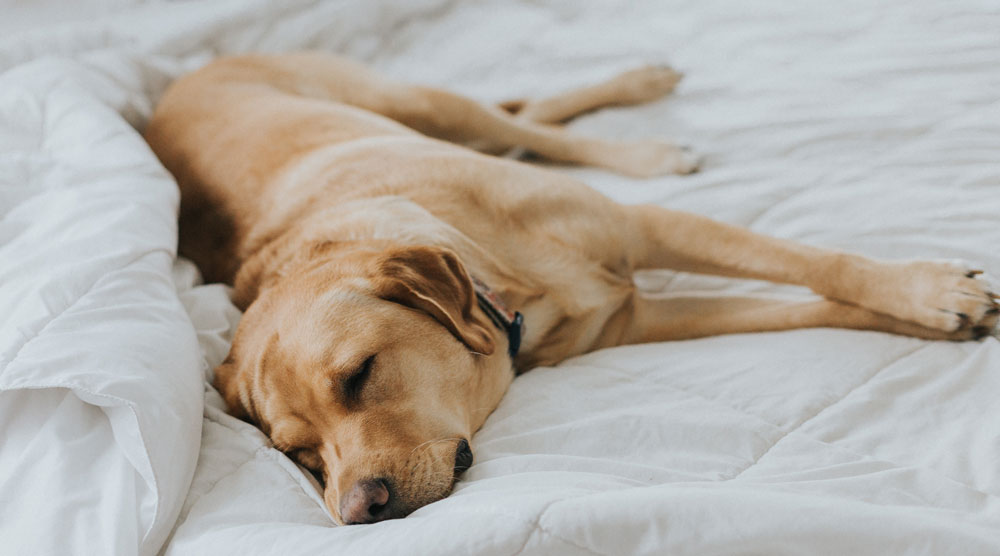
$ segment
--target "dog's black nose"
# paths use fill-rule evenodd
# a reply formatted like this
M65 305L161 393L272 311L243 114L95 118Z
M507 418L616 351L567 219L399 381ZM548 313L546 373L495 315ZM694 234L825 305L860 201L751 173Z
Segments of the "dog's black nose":
M459 441L456 451L454 471L455 475L457 475L472 466L473 460L473 454L468 443L465 439Z
M391 496L389 489L383 479L364 479L356 483L342 500L340 504L341 517L345 524L357 524L372 523L400 516L393 515L390 502Z

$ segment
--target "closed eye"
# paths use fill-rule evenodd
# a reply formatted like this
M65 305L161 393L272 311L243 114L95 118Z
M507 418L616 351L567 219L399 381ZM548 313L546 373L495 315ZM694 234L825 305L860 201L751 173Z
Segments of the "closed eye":
M371 374L376 355L372 355L368 357L356 371L344 380L344 390L346 398L350 401L357 401L360 397L363 388Z

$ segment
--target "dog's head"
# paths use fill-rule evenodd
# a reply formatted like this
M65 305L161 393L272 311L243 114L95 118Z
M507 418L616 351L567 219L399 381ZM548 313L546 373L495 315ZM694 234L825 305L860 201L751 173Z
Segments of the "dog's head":
M470 437L497 405L513 377L510 360L497 343L505 341L478 309L472 282L457 257L451 251L430 247L359 248L307 258L305 263L287 266L247 309L238 327L228 359L216 369L215 383L233 414L259 425L277 446L323 481L325 502L334 517L343 523L367 523L401 516L448 495L458 473L471 465Z

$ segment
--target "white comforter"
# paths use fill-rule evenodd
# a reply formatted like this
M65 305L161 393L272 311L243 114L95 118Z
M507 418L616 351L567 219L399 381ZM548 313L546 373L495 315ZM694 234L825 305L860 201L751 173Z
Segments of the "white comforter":
M941 257L977 260L1000 276L1000 8L993 0L789 2L647 0L609 3L539 1L241 2L146 4L48 1L7 5L0 14L0 553L7 554L871 554L1000 554L1000 344L995 337L976 343L928 342L876 333L824 329L734 336L605 350L523 375L472 442L477 461L450 497L400 520L367 526L334 527L311 480L253 428L223 414L220 397L206 384L239 318L221 285L200 286L192 265L175 259L176 187L137 133L169 80L220 53L320 48L353 56L397 77L448 87L487 100L553 92L608 76L643 62L669 62L689 74L672 99L649 106L600 112L571 125L578 132L620 137L667 136L689 141L708 157L702 174L636 181L590 169L561 168L622 201L665 203L787 238L889 258ZM642 277L651 289L800 292L766 285L661 273Z

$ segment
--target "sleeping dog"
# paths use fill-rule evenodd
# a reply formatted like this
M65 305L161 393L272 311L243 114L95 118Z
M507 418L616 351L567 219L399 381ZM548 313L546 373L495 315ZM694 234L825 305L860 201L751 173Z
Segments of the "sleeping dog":
M564 174L489 155L520 147L549 160L601 167L638 177L695 171L697 159L688 151L666 141L617 142L569 134L557 124L597 107L647 102L669 93L681 76L667 67L644 67L600 84L546 99L489 106L441 90L391 81L345 59L317 53L223 58L175 82L162 98L144 136L181 187L180 252L194 260L208 280L233 284L235 302L244 312L227 359L215 370L215 384L233 414L260 426L278 448L322 479L326 504L338 523L368 523L401 516L449 494L457 475L473 463L469 440L499 402L515 373L603 347L732 333L814 327L870 329L931 339L968 340L990 333L1000 310L978 269L960 263L925 261L888 262L793 243L658 206L618 204ZM649 299L638 293L631 277L639 269L665 269L804 285L821 296L805 303L750 297Z

